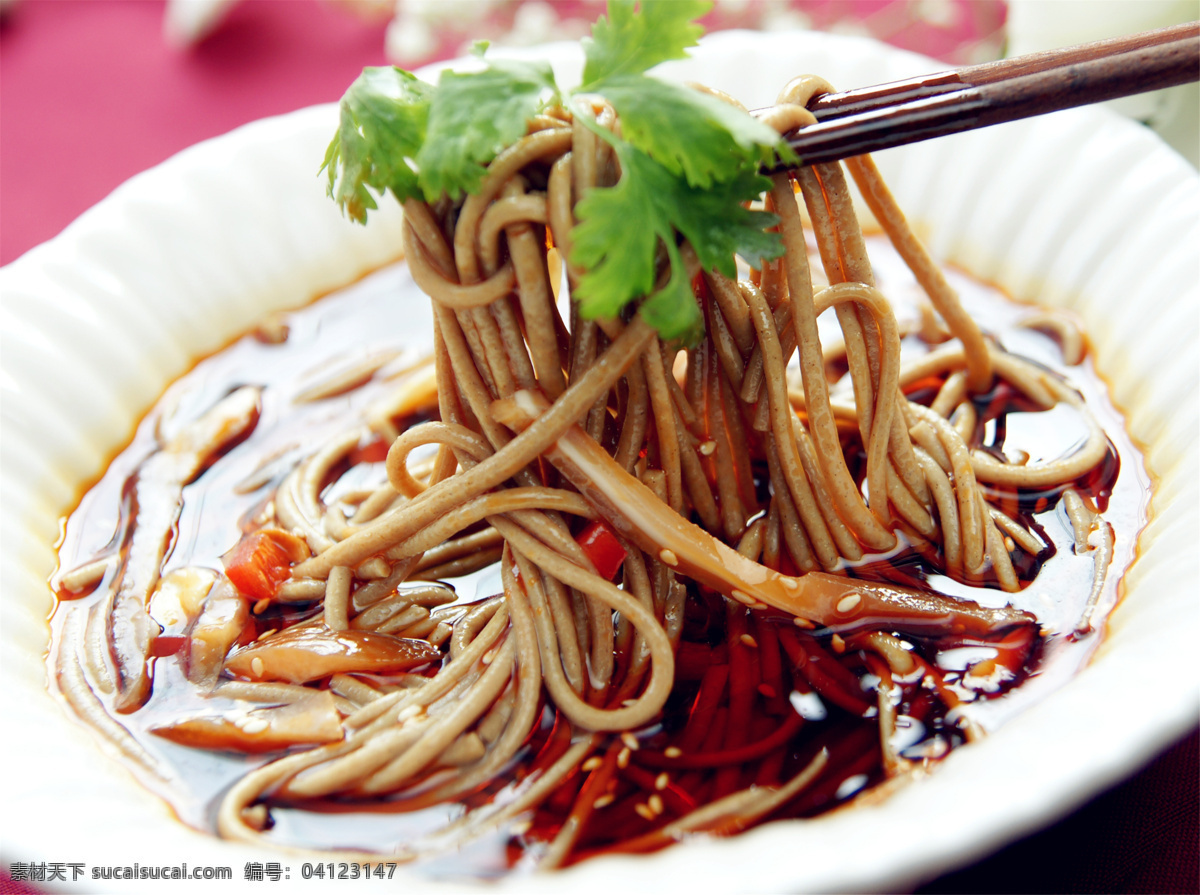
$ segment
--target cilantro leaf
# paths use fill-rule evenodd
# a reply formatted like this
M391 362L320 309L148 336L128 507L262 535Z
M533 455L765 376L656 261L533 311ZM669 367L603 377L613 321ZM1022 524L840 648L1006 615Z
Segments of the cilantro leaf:
M485 174L484 165L526 133L526 122L537 112L547 93L558 94L549 64L501 60L492 62L482 71L466 73L442 72L430 106L427 133L417 158L421 186L427 199L434 202L443 192L456 199L464 192L477 192Z
M670 241L666 246L670 267L670 275L666 284L643 302L639 308L640 315L667 341L676 340L687 345L695 345L702 338L704 331L704 320L677 246Z
M785 250L779 233L766 231L780 220L774 214L746 209L741 203L757 198L772 185L769 179L748 168L743 170L732 180L704 189L681 185L680 200L674 210L675 225L693 247L702 266L707 270L717 270L731 279L737 276L735 255L739 255L753 266L780 257Z
M676 184L670 174L644 154L623 143L616 143L623 174L613 187L592 189L576 207L577 223L571 234L571 262L585 271L573 295L580 303L581 312L588 318L616 316L627 303L652 291L655 281L655 259L658 242L675 243L666 198Z
M614 187L593 189L577 207L578 223L572 233L571 261L585 270L574 293L584 317L615 316L632 300L652 294L657 275L656 258L659 245L664 245L672 269L666 286L644 303L641 311L665 339L695 340L702 331L702 319L678 253L677 233L692 243L702 266L732 276L736 274L735 253L753 261L781 256L784 247L778 235L763 230L777 222L776 216L744 209L740 203L758 196L769 183L749 168L708 189L696 188L637 148L594 125L588 125L615 147L623 176Z
M634 0L609 0L607 17L601 16L593 26L591 38L583 41L586 61L581 92L602 92L601 85L612 77L640 74L661 62L686 57L686 49L695 45L704 28L692 21L707 12L712 4L703 0L641 0L640 7L636 12Z
M328 193L354 221L365 223L367 210L378 208L369 187L381 195L390 189L399 201L421 195L416 174L410 163L424 142L430 94L434 88L401 69L390 67L365 68L343 97L340 106L340 125L327 150L321 171L328 171Z
M673 173L685 175L689 184L706 188L715 180L727 180L748 163L761 164L770 160L774 151L786 149L778 133L742 110L708 94L645 76L622 76L608 80L604 87L604 94L618 114L624 138L647 153Z

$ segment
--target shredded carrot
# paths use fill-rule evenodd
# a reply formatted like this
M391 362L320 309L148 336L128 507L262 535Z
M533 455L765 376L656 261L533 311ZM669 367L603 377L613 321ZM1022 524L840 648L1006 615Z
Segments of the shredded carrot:
M739 604L730 602L727 606L726 640L730 656L729 701L729 718L725 731L722 747L727 750L737 749L745 744L753 712L756 705L758 678L751 650L741 638L747 633L747 610ZM720 798L738 790L742 770L740 766L727 764L718 771L715 780L713 798Z
M676 758L669 758L662 753L645 750L640 751L637 758L638 764L655 768L701 769L751 761L757 759L786 744L804 725L804 720L792 711L772 733L756 741L738 748L707 752L684 753Z
M858 680L829 654L822 649L815 639L791 630L781 628L778 632L780 640L795 665L817 693L835 705L861 717L872 707L860 694Z
M783 679L779 640L776 631L777 626L758 613L754 613L755 631L754 636L758 643L758 651L761 684L771 689L775 695L771 697L764 694L766 701L766 712L773 714L779 714L789 710L787 703Z
M695 750L704 736L711 731L714 713L722 699L729 674L729 665L716 665L710 667L705 673L691 710L684 731L675 745L685 751Z

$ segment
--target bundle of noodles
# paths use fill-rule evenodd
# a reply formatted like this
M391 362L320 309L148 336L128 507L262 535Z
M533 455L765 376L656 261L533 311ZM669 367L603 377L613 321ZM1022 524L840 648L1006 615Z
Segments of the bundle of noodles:
M993 495L1067 487L1102 460L1108 445L1098 426L1068 459L1016 466L974 448L975 403L998 379L1039 409L1081 400L1056 377L985 340L911 231L867 156L846 164L875 217L914 273L954 340L902 367L897 320L874 280L841 164L824 164L775 175L763 205L776 215L786 253L736 281L701 267L687 242L677 244L705 322L705 336L690 348L664 342L638 312L595 321L560 313L560 291L574 289L581 273L568 259L579 202L622 177L612 145L559 106L530 120L526 135L491 160L478 191L459 200L405 201L405 252L412 275L433 300L436 420L388 433L387 481L346 512L320 496L362 435L355 429L302 463L280 487L239 550L277 555L276 578L250 581L234 573L201 582L186 652L189 679L218 693L271 706L218 726L223 747L257 751L307 745L249 772L224 795L217 822L222 836L256 841L270 825L271 806L329 806L381 801L394 812L461 800L470 810L447 827L397 849L404 858L452 847L521 817L542 866L553 867L601 849L650 850L696 830L728 835L771 815L815 812L848 775L902 776L921 764L900 756L893 742L898 706L915 719L953 709L959 699L910 642L917 637L988 641L1016 669L1037 637L1032 616L1010 608L988 608L894 581L863 579L864 561L907 548L950 578L1017 590L1013 558L1046 546ZM98 606L79 659L66 650L59 681L83 712L96 707L87 686L124 694L127 708L144 699L152 635L136 625L156 572ZM237 648L250 602L320 607L301 621ZM759 119L782 132L813 121L805 106L824 82L799 79ZM499 562L503 593L465 606L438 580ZM811 691L850 720L792 750L787 747L806 722L796 700ZM182 484L232 430L227 419L203 432L175 477ZM213 727L192 721L159 732L180 742L213 745ZM816 317L833 308L843 340L823 350ZM621 125L611 105L590 101L594 124L617 133ZM827 285L810 269L804 219L808 219ZM414 450L433 445L433 461L409 466ZM1074 494L1081 529L1092 523L1083 499Z

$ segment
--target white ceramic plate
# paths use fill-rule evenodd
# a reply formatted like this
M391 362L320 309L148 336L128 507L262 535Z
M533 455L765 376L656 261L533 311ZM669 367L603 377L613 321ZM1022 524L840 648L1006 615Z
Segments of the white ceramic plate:
M927 228L933 251L1022 298L1072 308L1086 320L1097 359L1158 482L1150 522L1107 641L1084 673L980 744L954 752L931 777L874 807L860 807L812 821L774 824L733 840L693 842L650 857L595 860L556 878L512 880L505 888L563 890L809 891L899 889L965 862L1058 817L1141 764L1197 720L1200 698L1192 654L1198 641L1198 370L1200 177L1152 134L1101 109L1084 109L884 153L879 161L909 216ZM395 258L400 241L396 208L375 215L365 230L342 220L315 174L336 119L333 107L319 107L256 123L191 149L124 185L60 235L2 270L2 535L2 737L3 861L229 865L235 877L221 891L260 890L271 882L242 883L244 862L278 860L185 828L98 746L96 739L48 696L44 663L51 596L46 586L60 521L169 381L270 310L297 306ZM933 62L862 40L805 34L727 34L710 38L691 60L666 67L672 76L704 81L760 107L795 73L818 72L845 89L935 68ZM576 51L558 44L539 51L556 63L561 83L578 77ZM88 891L131 891L129 884L87 881ZM297 886L300 861L283 855ZM409 892L426 886L399 871Z

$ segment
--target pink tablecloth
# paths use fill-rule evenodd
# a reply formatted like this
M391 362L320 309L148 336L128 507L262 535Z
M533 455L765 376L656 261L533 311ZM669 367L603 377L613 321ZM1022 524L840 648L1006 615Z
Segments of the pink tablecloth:
M0 22L0 263L6 263L52 235L126 179L190 145L254 119L336 99L364 65L384 64L384 22L366 23L339 6L307 0L240 2L214 36L188 52L171 49L161 38L163 3L149 0L21 0ZM1198 859L1197 735L1193 732L1133 780L1104 795L1059 824L980 863L931 883L922 892L1029 892L1080 891L1147 892L1199 892ZM710 20L710 27L757 26L772 9L795 22L874 34L906 48L923 50L955 63L975 61L997 50L1004 12L1001 2L930 0L909 4L880 0L808 0L786 4L723 4ZM458 52L463 36L443 27L412 65ZM593 0L568 0L553 7L557 14L593 19L597 8ZM512 4L494 9L487 27L514 28L517 12ZM0 893L37 891L0 873ZM16 865L24 856L3 854L0 863Z
M243 3L233 9L223 27L193 53L173 50L162 40L163 3L143 0L22 0L0 24L0 197L0 263L6 263L51 236L125 180L193 144L256 119L339 98L364 65L385 64L382 23L369 27L338 9L314 2Z

